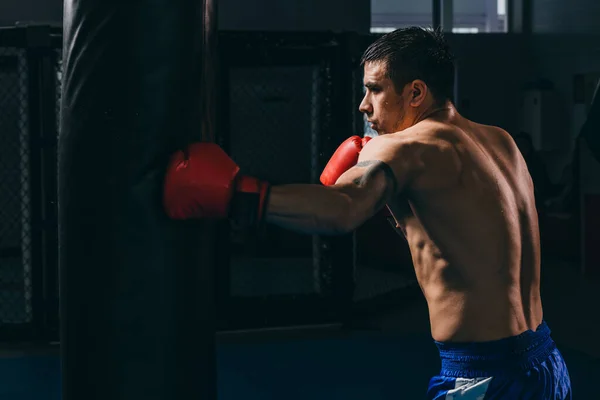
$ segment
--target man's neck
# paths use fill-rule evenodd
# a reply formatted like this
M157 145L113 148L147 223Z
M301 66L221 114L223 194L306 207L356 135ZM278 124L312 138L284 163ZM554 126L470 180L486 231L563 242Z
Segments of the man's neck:
M414 124L416 124L426 119L438 117L441 113L445 113L451 115L456 114L456 110L454 106L450 101L447 101L442 104L432 103L428 106L423 108L423 110L417 113Z

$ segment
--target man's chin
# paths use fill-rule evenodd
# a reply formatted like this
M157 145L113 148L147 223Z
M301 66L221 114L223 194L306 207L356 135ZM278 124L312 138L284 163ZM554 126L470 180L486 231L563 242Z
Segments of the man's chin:
M378 135L380 135L384 133L376 124L371 124L370 126L370 130Z

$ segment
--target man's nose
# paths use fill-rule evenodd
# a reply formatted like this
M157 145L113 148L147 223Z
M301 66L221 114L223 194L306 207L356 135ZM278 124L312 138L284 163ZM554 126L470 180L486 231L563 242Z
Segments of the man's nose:
M365 96L361 102L359 106L359 111L366 114L372 114L372 107L366 96Z

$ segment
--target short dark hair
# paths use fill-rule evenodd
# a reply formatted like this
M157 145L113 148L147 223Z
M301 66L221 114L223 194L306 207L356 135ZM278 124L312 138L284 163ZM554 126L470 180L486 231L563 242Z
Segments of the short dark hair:
M385 62L387 75L393 81L396 91L400 93L406 84L417 79L424 80L437 102L441 102L452 99L454 95L454 76L455 72L454 57L441 31L418 27L410 27L395 30L380 37L368 47L361 59L361 65L370 62Z

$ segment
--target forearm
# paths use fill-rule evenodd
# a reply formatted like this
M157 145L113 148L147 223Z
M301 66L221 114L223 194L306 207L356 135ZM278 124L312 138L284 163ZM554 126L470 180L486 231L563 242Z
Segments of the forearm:
M381 161L374 160L358 164L340 177L337 184L333 186L325 186L310 184L292 184L272 187L266 210L266 221L281 226L285 228L311 234L342 234L354 230L381 209L389 198L397 191L393 173L389 167Z
M267 222L289 229L305 233L332 235L345 233L351 230L356 222L357 213L352 211L352 200L347 194L334 188L310 184L289 184L291 185L272 186L267 207Z

